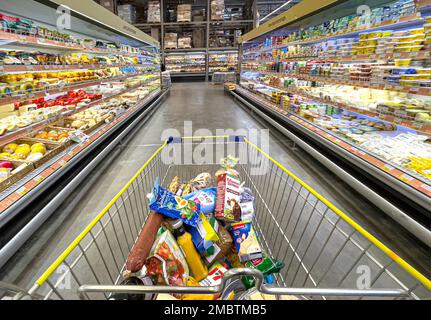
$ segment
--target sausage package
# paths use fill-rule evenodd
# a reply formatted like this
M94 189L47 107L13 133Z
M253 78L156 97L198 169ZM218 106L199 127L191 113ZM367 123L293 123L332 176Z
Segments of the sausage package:
M181 197L176 195L170 191L160 186L157 178L150 197L150 209L166 216L173 219L180 219L186 224L191 226L196 227L199 215L200 209L200 205L191 200L187 200Z
M240 192L240 181L238 172L233 168L239 160L229 156L228 158L222 159L221 164L223 168L216 172L217 184L217 191L215 213L215 218L228 222L235 222L241 221Z
M151 250L151 256L147 259L145 264L146 270L146 275L150 277L156 285L162 285L181 286L185 285L189 274L188 265L184 256L174 237L169 230L162 229L161 233L157 238Z

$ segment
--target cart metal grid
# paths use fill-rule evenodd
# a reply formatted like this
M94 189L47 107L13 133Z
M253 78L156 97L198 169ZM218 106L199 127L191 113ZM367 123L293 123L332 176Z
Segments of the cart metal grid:
M253 143L243 137L220 136L216 137L187 137L166 141L151 157L105 208L67 248L26 293L17 294L15 298L20 299L26 294L35 298L54 299L109 299L111 292L142 293L211 293L222 292L229 281L239 275L253 275L256 279L256 287L263 293L279 295L297 295L309 299L426 299L431 297L431 281L424 276L363 228ZM234 155L240 159L237 169L246 186L251 188L256 198L256 212L252 222L257 232L261 247L272 257L283 261L287 266L276 276L276 285L272 286L263 283L262 273L249 269L233 269L226 274L221 285L212 287L126 286L119 286L127 257L145 223L149 212L147 196L157 176L165 187L175 175L187 182L202 172L215 173L220 167L216 158L219 154ZM190 164L164 164L166 154L175 154L181 148L186 152L204 155L209 151L213 161Z

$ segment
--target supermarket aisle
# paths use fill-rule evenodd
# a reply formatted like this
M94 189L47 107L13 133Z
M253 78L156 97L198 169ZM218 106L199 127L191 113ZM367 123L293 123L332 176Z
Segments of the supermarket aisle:
M217 129L265 128L262 124L237 105L229 96L224 95L222 87L204 83L179 83L174 85L170 97L155 114L137 133L127 144L118 147L112 156L112 162L106 162L94 171L83 186L67 199L55 215L46 222L44 227L34 235L7 266L0 272L0 280L28 287L103 208L161 144L161 135L165 129L170 128L183 132L184 121L192 121L194 130L205 127L215 133ZM370 204L329 172L322 170L316 162L300 150L291 150L288 141L275 132L271 131L270 142L270 154L276 159L340 208L353 216L357 221L396 251L404 258L425 273L430 272L431 260L425 248L417 244L413 238Z

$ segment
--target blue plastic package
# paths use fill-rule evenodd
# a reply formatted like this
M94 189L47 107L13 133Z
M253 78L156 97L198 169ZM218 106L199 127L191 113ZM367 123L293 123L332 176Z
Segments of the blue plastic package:
M160 186L158 178L157 178L153 187L150 199L150 209L166 216L173 219L181 219L184 223L193 227L196 227L198 221L200 210L200 205L191 200L188 200L176 195L168 190Z
M201 212L207 215L210 213L214 213L216 203L216 199L217 189L215 188L207 188L205 189L199 190L183 197L183 198L187 200L191 200L199 204L200 204L200 208Z

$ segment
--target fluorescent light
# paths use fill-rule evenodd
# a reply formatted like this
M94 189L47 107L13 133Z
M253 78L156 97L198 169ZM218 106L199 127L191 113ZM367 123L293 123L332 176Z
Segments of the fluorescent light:
M277 12L284 7L292 2L294 0L290 0L288 1L276 9L260 20L260 21L264 21L265 20L272 15Z

